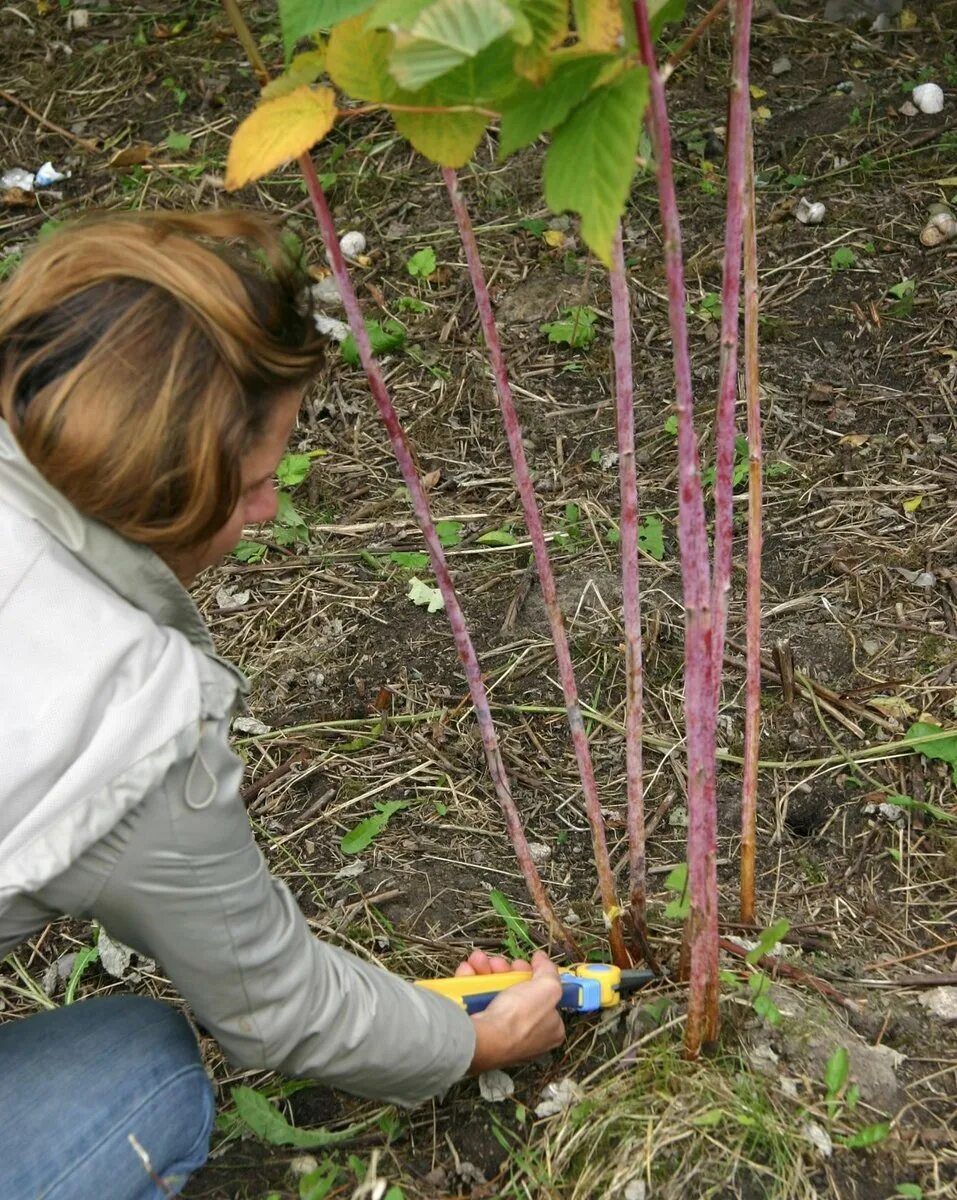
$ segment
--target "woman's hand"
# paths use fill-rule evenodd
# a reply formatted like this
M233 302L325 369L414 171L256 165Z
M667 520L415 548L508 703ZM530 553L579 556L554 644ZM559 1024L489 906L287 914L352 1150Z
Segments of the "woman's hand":
M565 1035L564 1024L557 1008L562 992L558 969L543 952L536 952L530 963L524 960L509 961L503 957L488 955L477 949L455 971L456 976L493 974L514 971L532 971L532 979L505 989L482 1012L472 1016L476 1037L476 1047L470 1070L472 1075L531 1060L563 1043Z

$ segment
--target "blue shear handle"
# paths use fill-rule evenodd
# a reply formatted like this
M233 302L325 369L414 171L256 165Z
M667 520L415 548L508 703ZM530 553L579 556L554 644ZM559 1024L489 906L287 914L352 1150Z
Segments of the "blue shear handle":
M601 1006L601 988L596 980L579 978L562 974L562 996L557 1006L561 1011L576 1012L589 1012L598 1010ZM483 1011L502 992L493 990L488 992L470 995L462 998L466 1012L470 1015Z

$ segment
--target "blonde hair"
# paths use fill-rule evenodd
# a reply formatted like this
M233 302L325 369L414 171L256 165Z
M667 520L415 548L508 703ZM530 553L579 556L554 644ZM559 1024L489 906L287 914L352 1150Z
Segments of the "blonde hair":
M322 363L322 341L298 297L299 279L277 232L264 220L243 214L153 215L93 217L51 235L32 251L0 293L0 410L30 462L78 509L130 539L167 552L204 543L225 523L241 495L241 457L261 434L276 397L306 384ZM245 243L245 258L234 246ZM255 267L249 249L260 259Z

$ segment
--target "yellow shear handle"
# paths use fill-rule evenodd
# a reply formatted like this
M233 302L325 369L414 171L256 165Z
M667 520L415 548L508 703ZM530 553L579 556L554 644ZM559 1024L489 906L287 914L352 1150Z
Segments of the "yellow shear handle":
M587 1005L587 1010L612 1007L620 1002L618 988L621 978L620 970L612 965L583 963L563 969L560 973L564 985L562 1007L573 1010L583 1007L571 1000L581 989L578 980L592 981L587 990L593 998ZM470 998L491 997L507 988L530 980L533 974L524 970L468 976L437 978L417 981L417 986L439 993L467 1008L471 1008Z

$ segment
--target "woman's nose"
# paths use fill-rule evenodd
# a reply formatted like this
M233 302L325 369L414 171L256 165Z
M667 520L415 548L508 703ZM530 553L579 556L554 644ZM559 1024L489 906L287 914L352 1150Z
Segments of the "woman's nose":
M272 521L277 516L278 504L276 489L272 481L267 481L248 498L245 519L247 524L254 524Z

